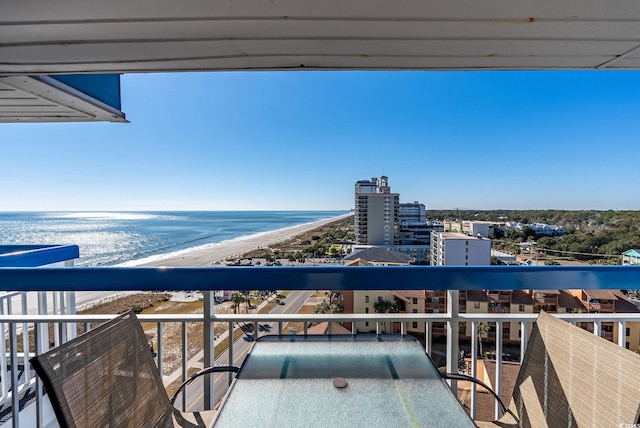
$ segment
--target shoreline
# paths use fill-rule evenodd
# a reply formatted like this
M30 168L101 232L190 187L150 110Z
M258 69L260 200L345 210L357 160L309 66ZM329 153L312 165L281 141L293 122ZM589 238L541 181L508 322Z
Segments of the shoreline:
M248 235L217 243L207 244L202 248L188 249L163 255L152 256L155 260L140 259L124 263L118 266L165 267L185 267L218 265L230 258L234 257L238 258L245 254L255 250L285 241L325 225L353 215L350 211L349 213L326 219L271 231Z

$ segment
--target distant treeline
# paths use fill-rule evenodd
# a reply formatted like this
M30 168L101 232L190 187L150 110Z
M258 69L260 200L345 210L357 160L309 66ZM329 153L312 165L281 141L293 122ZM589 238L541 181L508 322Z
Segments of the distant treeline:
M613 263L617 256L626 251L633 248L640 248L640 211L580 211L558 210L480 210L476 211L466 210L427 210L427 217L432 220L456 219L500 222L513 221L526 224L537 223L543 223L565 227L568 233L562 236L554 237L531 237L537 239L536 248L541 249L555 250L551 254L559 255L564 251L567 255L580 260L599 260L603 263L607 262L603 255L610 255L614 258L608 262ZM524 238L522 233L507 234L507 240L511 237L513 241ZM525 240L528 234L524 232Z

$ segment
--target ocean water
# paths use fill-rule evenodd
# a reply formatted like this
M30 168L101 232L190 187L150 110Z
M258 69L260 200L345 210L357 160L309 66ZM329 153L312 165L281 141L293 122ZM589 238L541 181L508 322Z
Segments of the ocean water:
M313 222L346 214L345 211L179 211L164 212L0 212L0 245L13 244L74 244L80 247L80 259L75 262L77 266L135 265L140 259L149 260L178 252L185 252L213 244Z

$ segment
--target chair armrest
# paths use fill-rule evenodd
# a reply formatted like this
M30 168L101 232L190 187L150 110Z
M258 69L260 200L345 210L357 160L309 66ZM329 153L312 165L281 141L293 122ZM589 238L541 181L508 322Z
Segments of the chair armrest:
M501 408L503 414L507 413L507 409L499 396L487 385L483 382L473 377L461 374L453 373L441 373L442 378L446 379L457 380L462 380L472 382L482 386L493 395L498 402Z
M178 395L183 389L197 378L203 375L211 373L220 372L231 372L238 373L241 367L230 365L217 365L210 367L206 368L197 372L191 376L180 385L170 400L171 405L173 406L176 400Z

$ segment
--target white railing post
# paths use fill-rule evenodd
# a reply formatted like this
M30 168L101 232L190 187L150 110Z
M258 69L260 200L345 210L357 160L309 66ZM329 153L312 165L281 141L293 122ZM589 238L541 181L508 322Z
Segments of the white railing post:
M163 377L163 327L162 322L157 322L157 351L158 371L162 379Z
M22 337L23 359L23 364L25 368L24 377L23 384L29 384L31 377L31 372L29 369L29 336L28 331L29 331L27 323L22 323ZM21 293L22 307L22 315L28 315L27 300L27 292Z
M66 310L65 314L76 314L76 306L75 291L68 291L66 294ZM77 324L73 323L69 323L67 326L67 341L77 337ZM67 260L64 264L66 268L73 268L75 265L75 260Z
M66 293L61 291L59 294L60 298L59 307L59 315L66 315L67 313L66 298L65 300ZM68 342L67 335L67 323L62 323L59 325L60 331L60 344Z
M447 290L447 313L448 315L446 336L447 346L447 354L446 356L447 364L446 368L448 373L458 373L458 367L459 352L458 321L459 290ZM449 382L453 393L457 398L457 381L451 379Z
M425 352L430 355L431 355L432 351L432 322L426 320L425 325Z
M496 321L496 357L495 361L496 367L496 374L494 390L496 394L500 397L502 390L502 343L503 325L502 321ZM498 420L501 416L501 410L498 402L496 400L495 405L495 419Z
M623 348L626 348L626 321L622 320L618 322L618 345Z
M214 365L215 361L215 325L212 320L213 320L215 309L215 291L204 291L204 315L205 323L203 327L204 341L204 367L210 367ZM204 395L204 410L210 410L214 408L214 380L213 376L205 376L203 381Z
M36 376L35 390L36 394L36 424L37 428L44 427L43 416L43 390L42 383L39 377ZM35 323L34 326L34 333L35 355L40 355L43 351L42 343L44 338L42 336L46 330L47 326L44 326L40 323Z
M11 394L12 416L12 424L13 428L19 428L19 415L20 411L19 406L19 396L18 373L17 343L16 323L10 323L9 328L10 355L11 375ZM28 367L24 367L25 370L28 370Z
M471 340L471 376L477 379L477 347L478 339L477 322L472 320L471 325L472 329ZM471 418L474 419L476 418L476 406L477 402L476 398L476 384L471 381L471 391L470 414Z
M48 313L47 300L47 292L39 291L37 292L38 298L38 314L42 315L46 315Z
M187 336L188 326L186 322L181 322L182 334L182 382L186 381L188 374L188 338ZM183 411L187 411L187 392L188 388L184 387L182 394L182 407Z
M59 327L59 323L54 323L53 325L54 339L54 346L56 346L60 345ZM58 293L56 292L52 292L53 302L53 313L54 315L58 315L60 314L59 310L58 301Z
M0 400L5 400L8 396L8 385L7 354L6 341L1 339L0 344L0 385L1 389L0 394ZM4 297L0 303L0 315L4 315L5 313L4 305L6 300ZM0 323L0 330L5 334L7 326L3 323Z
M520 343L521 347L520 352L520 363L522 364L526 350L528 342L528 324L525 320L520 323L520 332L521 330L520 339Z
M231 366L233 365L234 357L233 358L234 337L234 333L233 322L229 322L228 329L228 365ZM233 373L229 372L228 384L231 384L233 380ZM280 336L282 329L282 321L279 324Z

